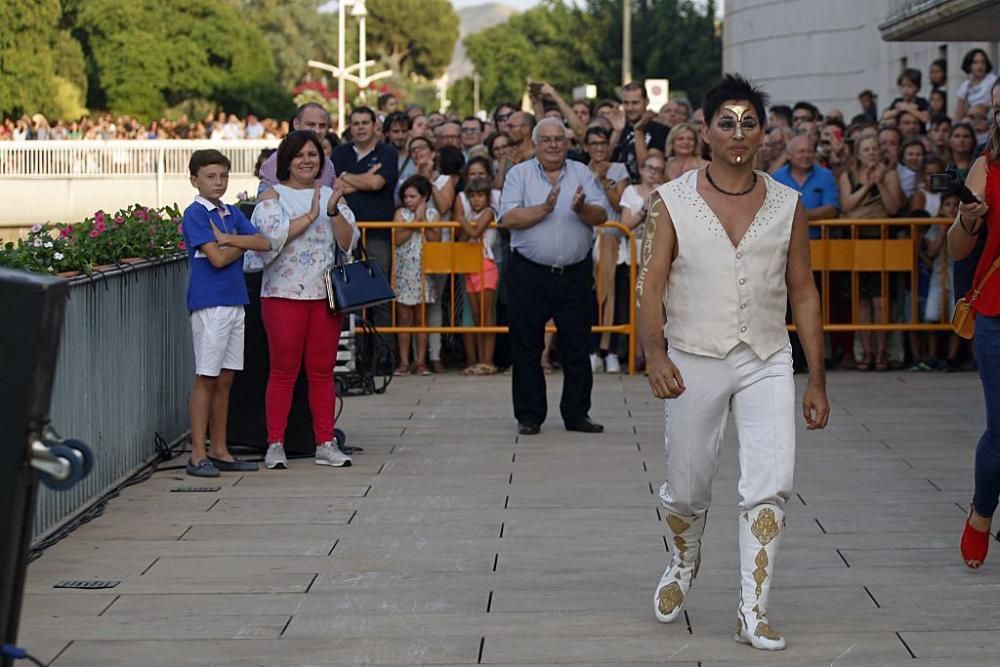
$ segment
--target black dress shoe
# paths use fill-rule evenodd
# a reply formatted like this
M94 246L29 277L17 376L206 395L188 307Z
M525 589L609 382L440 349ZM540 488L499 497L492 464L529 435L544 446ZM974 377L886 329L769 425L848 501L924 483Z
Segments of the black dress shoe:
M604 426L593 421L588 417L565 423L566 430L587 433L604 433Z
M518 423L518 433L521 435L535 435L539 433L540 429L540 425L532 423Z

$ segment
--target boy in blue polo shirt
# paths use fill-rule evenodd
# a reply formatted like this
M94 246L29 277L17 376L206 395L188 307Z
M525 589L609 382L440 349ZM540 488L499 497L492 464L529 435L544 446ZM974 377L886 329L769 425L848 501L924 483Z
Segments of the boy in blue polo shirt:
M228 451L226 430L230 389L235 371L242 370L244 361L244 307L249 301L243 274L242 256L245 250L270 251L270 244L237 208L223 203L222 198L228 187L230 160L216 149L194 151L189 163L192 184L199 192L193 203L185 208L181 230L189 253L190 271L187 300L193 335L196 375L190 398L192 453L185 472L196 477L218 477L221 471L249 471L257 469L257 464L235 459ZM210 428L210 450L206 452L206 437Z

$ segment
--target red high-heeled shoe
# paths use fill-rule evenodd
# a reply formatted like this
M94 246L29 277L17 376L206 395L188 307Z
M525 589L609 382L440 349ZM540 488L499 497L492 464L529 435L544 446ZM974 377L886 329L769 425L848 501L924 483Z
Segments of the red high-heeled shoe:
M989 548L990 532L977 530L971 524L971 517L974 510L970 506L970 512L965 525L961 539L960 548L962 556L967 566L973 569L978 569L985 560Z

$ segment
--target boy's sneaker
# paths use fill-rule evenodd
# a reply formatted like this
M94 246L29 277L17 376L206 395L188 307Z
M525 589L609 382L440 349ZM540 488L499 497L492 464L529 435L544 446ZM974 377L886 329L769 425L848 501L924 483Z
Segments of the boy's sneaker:
M591 368L593 373L597 373L604 372L605 368L604 358L603 360L598 354L591 354L590 357Z
M617 354L609 353L605 360L605 369L607 373L617 374L622 372L621 364Z
M332 442L326 442L316 447L315 464L339 467L348 467L352 465L352 461L351 457L343 452Z
M269 445L265 455L265 468L272 469L278 468L287 469L287 459L285 453L284 448L282 443L274 443Z

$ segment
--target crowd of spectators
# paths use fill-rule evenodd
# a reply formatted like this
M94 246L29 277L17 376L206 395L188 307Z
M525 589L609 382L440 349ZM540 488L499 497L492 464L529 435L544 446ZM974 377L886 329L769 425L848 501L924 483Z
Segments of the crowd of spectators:
M114 115L107 113L94 117L86 116L79 120L69 121L48 119L42 114L24 115L17 119L4 118L0 126L0 141L97 140L214 139L231 140L242 139L281 139L290 132L289 122L269 118L261 119L250 113L243 119L220 110L219 114L209 114L201 120L192 120L186 115L182 115L176 120L161 118L145 124L128 115Z

